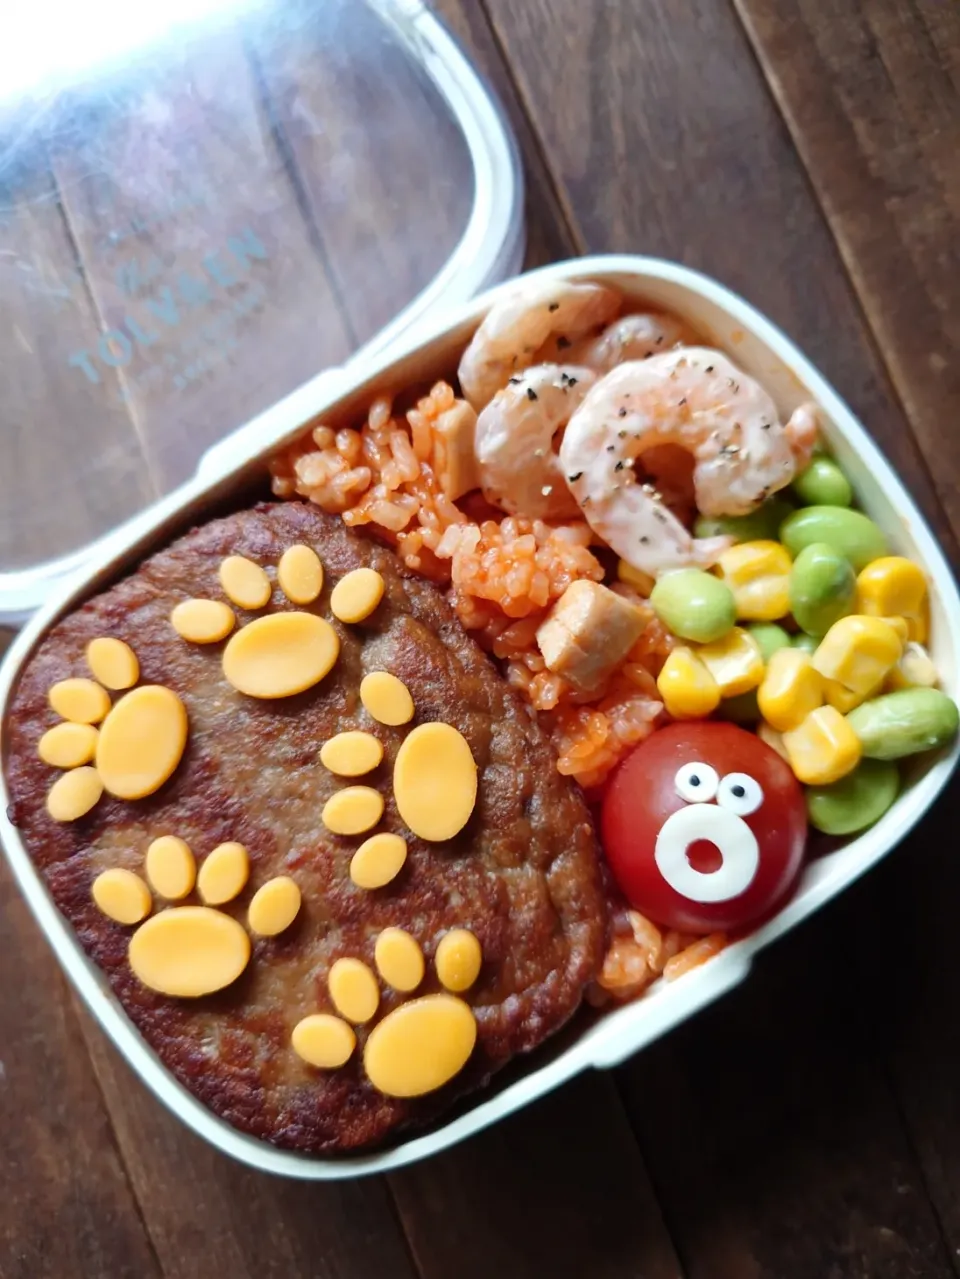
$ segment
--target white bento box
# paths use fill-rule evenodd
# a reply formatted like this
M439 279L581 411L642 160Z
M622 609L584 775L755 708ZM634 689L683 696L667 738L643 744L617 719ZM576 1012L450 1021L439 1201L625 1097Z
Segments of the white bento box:
M39 924L86 1005L144 1083L193 1130L222 1151L258 1169L303 1179L334 1180L399 1168L447 1148L502 1119L586 1069L613 1067L746 978L754 955L829 900L885 855L927 811L947 782L960 754L959 744L918 763L896 803L874 827L806 867L796 895L774 918L700 969L671 985L660 981L639 1000L563 1033L561 1051L540 1051L526 1071L511 1070L508 1083L474 1095L449 1121L373 1153L324 1159L285 1151L239 1132L209 1111L172 1077L143 1040L57 910L6 814L9 797L0 774L0 837L14 875ZM827 441L854 484L859 503L887 534L892 548L920 562L930 581L932 654L947 694L960 698L960 599L951 571L926 522L884 457L850 410L784 334L740 298L705 276L662 260L624 255L588 258L551 265L524 278L601 281L617 287L632 301L649 303L681 315L771 391L783 415L810 398L820 406ZM495 299L517 286L512 280L407 337L400 353L373 359L366 375L338 370L323 372L206 454L193 479L115 532L102 546L95 562L51 600L18 637L0 670L0 725L20 670L48 628L80 600L103 587L204 515L208 507L248 488L271 454L318 417L335 422L362 413L376 391L450 373L472 330Z

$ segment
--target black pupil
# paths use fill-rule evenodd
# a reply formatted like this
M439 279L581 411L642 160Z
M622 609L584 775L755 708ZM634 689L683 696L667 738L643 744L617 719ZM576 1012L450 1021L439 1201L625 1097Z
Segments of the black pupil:
M745 789L742 785L739 784L732 786L731 791L732 795L738 798L744 797L745 793Z
M700 780L699 776L694 774L690 777L689 782L691 786L696 787L700 786Z

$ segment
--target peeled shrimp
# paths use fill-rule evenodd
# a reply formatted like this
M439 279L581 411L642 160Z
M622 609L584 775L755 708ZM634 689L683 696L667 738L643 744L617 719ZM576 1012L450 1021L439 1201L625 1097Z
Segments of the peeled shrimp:
M798 409L784 426L770 395L719 352L704 347L684 347L643 361L622 364L598 380L569 421L559 453L564 475L590 527L631 566L655 577L666 570L691 565L710 566L728 543L724 538L697 539L635 476L632 465L648 449L665 444L679 445L694 457L693 481L697 507L704 515L747 514L773 493L786 486L809 459L816 437L816 417L807 405Z
M552 280L530 284L508 296L491 308L461 358L458 375L464 396L479 412L507 382L510 376L538 363L556 359L557 350L591 334L612 319L621 305L621 297L615 290L593 283L571 283ZM549 352L540 353L551 338L555 339Z
M547 364L535 366L511 378L477 417L475 446L481 485L485 498L510 513L548 521L561 521L579 515L578 506L565 481L558 456L553 447L554 436L565 425L597 378L590 370L574 366Z
M608 372L620 363L644 359L682 345L696 344L699 338L683 321L674 316L656 311L626 315L615 320L597 337L583 340L566 354L570 362L581 364L600 373Z

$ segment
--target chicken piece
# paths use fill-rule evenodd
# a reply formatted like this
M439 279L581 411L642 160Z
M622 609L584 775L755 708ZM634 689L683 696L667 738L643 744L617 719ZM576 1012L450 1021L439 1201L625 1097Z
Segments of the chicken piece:
M606 587L588 580L577 580L568 587L537 631L537 643L548 669L568 680L584 693L599 687L629 652L645 628L646 620L638 608Z
M477 420L476 410L466 401L457 399L451 407L440 413L432 426L433 445L432 460L434 471L443 492L451 501L455 501L465 494L480 487L480 474L475 452L475 440Z

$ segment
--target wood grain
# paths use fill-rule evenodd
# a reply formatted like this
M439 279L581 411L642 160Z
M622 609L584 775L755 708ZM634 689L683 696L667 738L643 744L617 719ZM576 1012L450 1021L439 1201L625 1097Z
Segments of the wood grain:
M391 1176L390 1180L423 1279L441 1279L453 1273L464 1279L504 1276L612 1279L641 1276L645 1279L680 1279L681 1271L646 1172L609 1079L589 1075L448 1153Z
M220 1154L192 1133L145 1090L85 1014L81 1019L82 1030L116 1128L116 1137L166 1279L206 1279L219 1273L237 1279L287 1279L292 1276L328 1279L340 1276L409 1279L416 1275L384 1181L372 1178L328 1184L297 1182L256 1172Z
M960 412L960 6L935 0L851 0L838 6L829 0L789 0L773 5L757 0L734 0L810 176L915 433L927 457L940 497L956 526L960 527L960 457L943 445Z
M528 113L554 166L567 214L590 250L632 250L672 257L721 277L782 324L847 397L890 456L949 548L955 543L925 465L863 326L859 308L803 170L731 9L704 2L684 8L684 21L670 0L638 7L625 2L586 6L554 0L513 7L507 0L488 0L501 44L511 52ZM762 972L717 1009L643 1055L619 1077L680 1259L691 1275L944 1274L950 1267L914 1153L882 1070L845 1016L862 999L871 964L837 966L828 939L841 930L839 906L783 944L784 961L763 961ZM872 885L850 904L869 913ZM832 991L829 1015L818 1010L818 991ZM919 856L921 843L909 840L903 856ZM906 941L923 950L922 930Z

